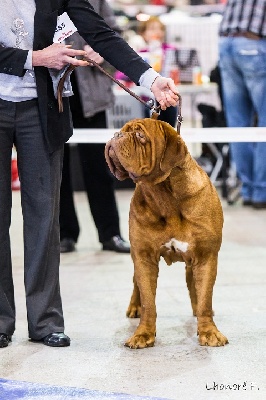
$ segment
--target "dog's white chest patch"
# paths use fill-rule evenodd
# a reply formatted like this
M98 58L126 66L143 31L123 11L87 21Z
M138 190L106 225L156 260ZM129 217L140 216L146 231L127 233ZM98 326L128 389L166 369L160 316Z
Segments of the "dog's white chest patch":
M187 242L183 242L178 240L174 238L173 238L168 241L170 242L167 242L163 245L170 250L173 249L176 251L180 251L184 253L187 251L189 244Z

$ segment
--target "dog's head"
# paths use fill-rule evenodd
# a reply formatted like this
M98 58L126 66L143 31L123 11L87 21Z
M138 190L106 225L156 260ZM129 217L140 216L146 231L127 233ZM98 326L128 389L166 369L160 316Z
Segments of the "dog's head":
M148 118L146 119L136 119L127 123L122 127L120 132L115 133L113 138L107 142L105 149L105 154L106 160L111 171L119 180L123 180L129 177L135 182L146 181L157 183L161 182L169 176L173 168L182 164L188 151L185 144L179 134L168 123L161 121Z

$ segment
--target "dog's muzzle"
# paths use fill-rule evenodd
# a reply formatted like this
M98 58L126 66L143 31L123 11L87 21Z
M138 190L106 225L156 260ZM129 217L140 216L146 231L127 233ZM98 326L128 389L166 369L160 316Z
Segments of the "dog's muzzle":
M105 155L106 161L111 172L117 179L122 180L123 180L129 177L129 175L120 162L118 158L112 145L112 140L106 144L105 151Z

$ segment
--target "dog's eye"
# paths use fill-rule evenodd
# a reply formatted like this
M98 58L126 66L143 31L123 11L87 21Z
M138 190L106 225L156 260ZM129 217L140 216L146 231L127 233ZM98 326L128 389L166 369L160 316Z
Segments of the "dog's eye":
M123 136L123 134L120 130L119 132L115 132L114 134L114 138L118 138Z
M145 136L142 132L136 132L136 138L141 142L139 143L145 144L147 140Z

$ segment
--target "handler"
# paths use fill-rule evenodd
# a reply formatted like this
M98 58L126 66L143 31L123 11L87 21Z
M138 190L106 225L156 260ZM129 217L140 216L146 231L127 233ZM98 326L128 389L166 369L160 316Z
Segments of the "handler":
M64 142L72 135L72 129L69 106L67 96L71 95L71 87L67 84L63 96L63 112L59 113L55 90L63 68L69 64L85 67L88 63L75 57L86 57L86 52L82 50L75 50L61 43L53 43L56 29L66 36L72 29L71 20L80 34L93 49L98 52L115 67L125 73L136 83L151 89L163 109L169 106L176 106L178 97L174 83L171 79L161 77L132 50L104 21L95 11L87 0L5 0L1 0L0 9L0 163L0 347L7 347L15 330L15 308L9 230L11 219L11 154L14 143L17 149L19 173L21 184L21 200L24 223L24 271L29 338L49 346L63 347L70 345L70 338L64 334L64 322L59 285L59 266L60 254L59 231L59 196ZM57 26L59 16L61 16L60 24Z

